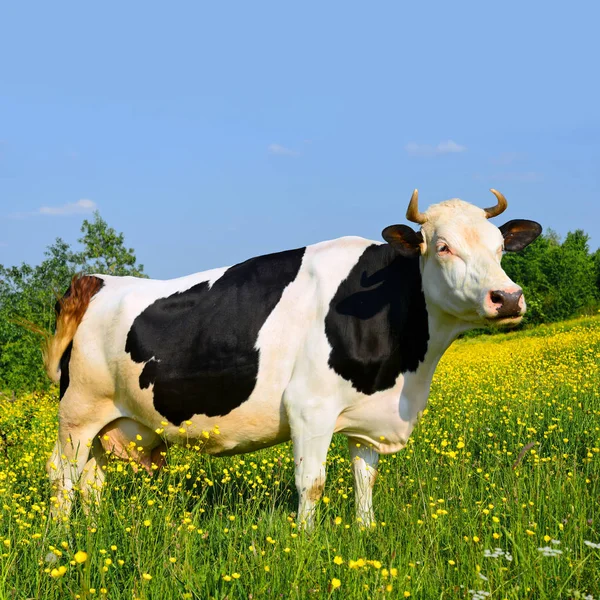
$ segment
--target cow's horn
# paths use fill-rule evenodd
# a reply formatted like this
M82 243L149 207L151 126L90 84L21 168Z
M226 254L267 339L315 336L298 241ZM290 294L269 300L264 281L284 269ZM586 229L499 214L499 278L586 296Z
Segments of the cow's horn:
M507 206L507 201L502 193L494 189L489 190L496 196L497 200L497 205L493 207L485 208L484 210L488 219L497 216L506 210Z
M407 210L406 217L409 221L416 223L421 224L425 223L426 219L425 215L418 210L418 191L416 188L413 193Z

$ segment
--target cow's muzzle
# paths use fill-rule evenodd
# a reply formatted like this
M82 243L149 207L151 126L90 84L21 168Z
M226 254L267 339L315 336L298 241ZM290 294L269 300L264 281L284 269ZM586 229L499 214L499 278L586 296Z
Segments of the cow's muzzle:
M510 288L490 291L487 295L485 301L485 310L488 319L501 321L521 318L525 311L525 303L522 290L516 286Z

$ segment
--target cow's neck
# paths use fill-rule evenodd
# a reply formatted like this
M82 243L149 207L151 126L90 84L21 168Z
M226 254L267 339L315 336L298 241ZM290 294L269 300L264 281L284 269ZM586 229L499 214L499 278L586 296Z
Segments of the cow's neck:
M437 364L445 352L455 339L462 333L474 327L472 325L440 310L429 302L426 302L428 315L429 333L429 342L427 351L423 363L426 369L431 370L431 377Z
M435 305L426 301L428 318L429 336L427 351L422 361L415 372L405 374L402 400L410 405L406 412L416 419L417 413L424 409L427 403L431 384L435 370L442 356L455 339L463 332L473 328L472 325L438 309Z

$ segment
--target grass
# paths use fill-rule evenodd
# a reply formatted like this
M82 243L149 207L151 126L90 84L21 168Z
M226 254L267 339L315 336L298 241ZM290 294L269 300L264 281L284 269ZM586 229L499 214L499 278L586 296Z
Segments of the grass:
M56 436L56 397L31 394L0 406L0 598L160 598L470 598L580 598L600 594L600 534L600 318L588 318L506 335L463 340L453 344L436 371L429 405L406 450L382 459L375 491L376 526L367 529L354 522L352 479L345 438L336 437L329 451L327 484L314 532L298 532L291 449L287 444L250 455L221 459L198 455L192 448L171 450L168 467L151 477L122 462L111 461L102 505L89 517L77 506L68 523L54 523L47 517L50 502L44 464Z

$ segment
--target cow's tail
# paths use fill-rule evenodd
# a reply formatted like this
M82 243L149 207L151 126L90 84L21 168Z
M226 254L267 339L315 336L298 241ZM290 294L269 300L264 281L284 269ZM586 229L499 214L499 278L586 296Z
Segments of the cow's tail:
M96 276L80 275L75 275L68 290L63 297L58 300L55 308L57 313L55 334L45 337L42 347L43 358L46 372L51 380L58 382L60 378L60 363L63 355L71 343L93 296L100 290L104 283L102 279Z

